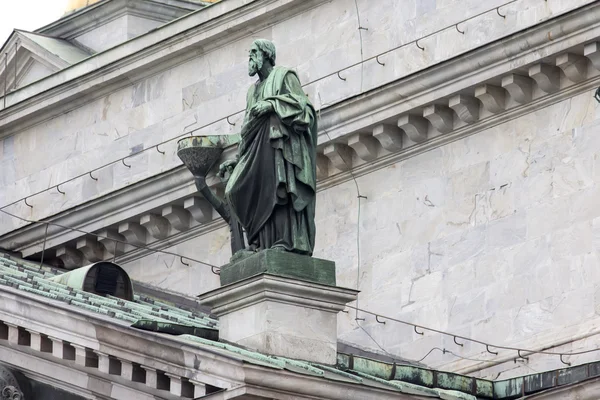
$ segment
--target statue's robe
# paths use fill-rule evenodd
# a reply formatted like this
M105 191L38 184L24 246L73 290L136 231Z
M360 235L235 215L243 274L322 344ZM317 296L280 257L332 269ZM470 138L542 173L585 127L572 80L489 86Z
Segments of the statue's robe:
M247 95L247 110L239 147L239 160L228 181L225 192L225 196L233 212L245 230L249 244L254 244L259 249L278 247L298 253L312 255L315 239L316 154L317 130L316 113L303 90L295 72L284 67L275 67L266 79L251 86ZM266 101L272 104L274 110L261 117L251 117L248 112L258 101Z

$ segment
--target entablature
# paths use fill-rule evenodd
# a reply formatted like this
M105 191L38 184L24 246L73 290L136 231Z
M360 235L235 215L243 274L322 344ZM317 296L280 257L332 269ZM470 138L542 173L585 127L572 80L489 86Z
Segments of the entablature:
M325 189L453 141L594 88L600 83L600 4L594 4L540 25L535 28L479 49L435 67L321 110L318 156L318 190ZM0 237L0 247L20 253L25 257L38 257L44 247L47 257L60 258L62 266L72 268L103 259L113 259L125 263L143 257L154 249L161 250L202 234L225 226L216 213L196 192L190 173L182 166L52 217L48 221L94 233L102 238L87 236L72 230L50 226L46 237L44 224L30 225ZM223 183L214 176L208 182L218 192L223 190ZM236 149L233 145L224 152L223 159L232 157ZM116 238L131 245L120 245L110 238ZM547 40L550 31L553 40Z

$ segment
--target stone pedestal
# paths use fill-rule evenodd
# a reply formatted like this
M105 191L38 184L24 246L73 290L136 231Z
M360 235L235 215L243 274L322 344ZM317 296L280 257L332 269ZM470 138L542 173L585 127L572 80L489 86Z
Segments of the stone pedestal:
M337 339L337 314L344 309L345 304L355 300L358 291L310 281L311 274L307 272L313 268L315 259L305 256L275 251L276 255L263 254L255 258L257 265L249 268L249 259L242 260L248 269L255 271L264 270L270 271L259 273L199 296L200 303L212 307L212 313L219 317L219 335L222 340L229 341L266 354L332 365L336 363ZM275 265L273 256L283 263L288 259L293 259L297 274L304 275L305 280L276 274L276 270L285 270L286 264ZM317 277L323 271L316 271ZM298 257L303 258L305 262L299 261Z

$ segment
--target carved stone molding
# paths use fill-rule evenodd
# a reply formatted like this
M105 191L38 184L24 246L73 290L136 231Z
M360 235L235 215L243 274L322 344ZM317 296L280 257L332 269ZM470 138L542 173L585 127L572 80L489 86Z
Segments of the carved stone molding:
M0 364L0 400L25 400L25 396L12 372L7 368Z

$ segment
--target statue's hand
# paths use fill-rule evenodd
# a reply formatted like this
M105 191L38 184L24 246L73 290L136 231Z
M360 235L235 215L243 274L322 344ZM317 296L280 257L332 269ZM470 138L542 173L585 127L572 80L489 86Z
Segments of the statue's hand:
M233 170L237 164L237 160L228 160L226 161L220 165L219 170L217 176L224 179L225 173L227 173L231 174Z
M266 101L258 101L250 110L250 115L254 116L255 117L260 117L268 113L273 111L273 107L271 103Z

